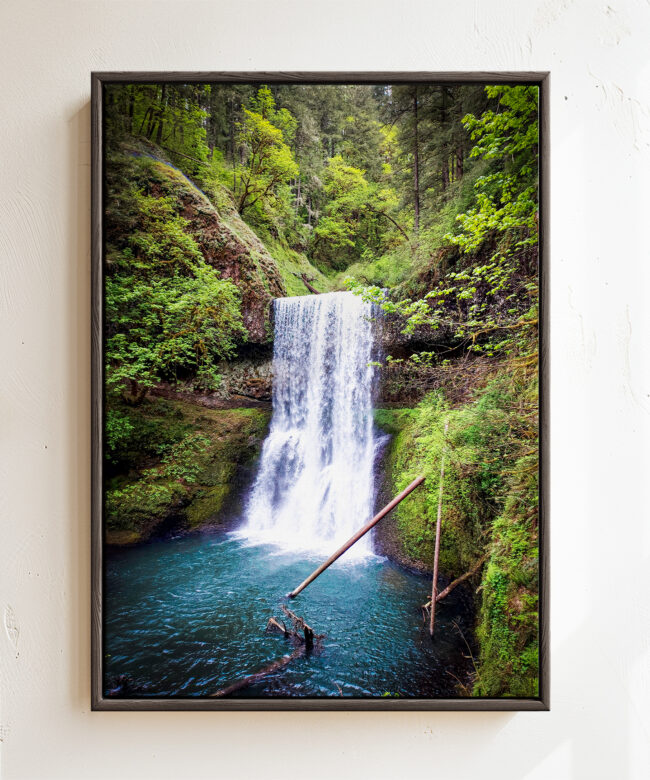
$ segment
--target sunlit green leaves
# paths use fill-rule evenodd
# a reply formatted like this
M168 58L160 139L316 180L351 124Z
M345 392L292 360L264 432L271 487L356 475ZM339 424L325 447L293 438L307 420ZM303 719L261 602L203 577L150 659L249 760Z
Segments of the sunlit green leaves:
M439 328L445 323L473 352L483 352L489 356L501 353L509 355L530 343L537 324L536 309L537 296L536 263L529 267L531 250L538 242L537 157L538 153L537 88L498 86L485 88L489 98L498 99L498 108L487 110L479 116L467 115L462 121L475 143L470 155L490 161L489 167L475 182L474 205L456 217L457 229L443 236L448 245L458 247L462 259L420 300L391 301L384 291L370 287L361 294L377 303L388 313L399 314L405 319L404 331L408 333L422 327ZM361 293L358 285L350 283L351 289Z
M106 346L106 380L108 389L120 390L132 383L142 390L164 380L172 381L181 376L196 376L203 386L219 382L214 362L233 353L237 339L244 335L238 290L231 282L220 279L216 271L206 263L195 241L186 230L187 222L174 212L171 199L147 196L137 193L131 193L138 216L138 228L130 235L123 250L110 255L106 279L106 315L109 325Z
M281 186L298 175L299 169L288 143L296 132L296 121L286 109L276 110L274 99L268 87L261 87L255 97L251 99L251 108L244 109L244 118L238 128L238 143L245 152L246 160L235 169L235 193L237 197L238 209L241 214L258 204L262 206L266 203L276 199Z

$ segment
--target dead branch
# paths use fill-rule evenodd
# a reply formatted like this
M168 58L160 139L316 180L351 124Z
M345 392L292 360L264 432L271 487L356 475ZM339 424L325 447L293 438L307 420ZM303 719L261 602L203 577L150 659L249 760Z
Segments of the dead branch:
M302 273L304 274L301 274L301 278L304 284L308 290L312 293L317 295L320 294L320 290L319 292L315 287L313 287L307 279L306 274Z
M304 621L304 619L296 615L288 609L286 605L282 604L281 609L293 623L294 633L299 640L301 631L303 633L305 646L309 649L313 646L315 638L318 641L324 638L325 634L315 634L314 630Z
M461 583L478 573L479 569L488 557L486 553L480 558L472 569L451 582L446 588L436 595L436 603L440 601L444 598ZM421 607L422 610L428 612L431 606L431 600Z
M288 638L289 633L284 623L275 619L274 617L270 617L268 621L265 631L268 632L278 631Z
M225 697L250 686L258 682L268 675L285 667L294 660L310 652L314 646L314 640L318 643L324 638L326 634L316 634L310 626L300 617L291 612L285 605L280 605L283 611L292 622L293 628L290 632L282 621L272 617L268 620L265 631L282 633L285 639L290 639L293 643L295 648L292 653L275 660L257 672L246 676L215 692L209 697Z
M294 660L303 655L306 651L306 645L299 645L292 653L274 661L256 673L249 675L210 695L210 697L224 697L250 686L256 683L268 675L276 671L285 667Z
M446 441L449 423L447 418L444 427L444 434L443 447L441 459L441 466L437 515L432 584L432 595L430 603L430 610L429 615L430 619L429 628L431 638L434 634L435 612L435 607L437 602L438 574L441 530L442 508L445 467Z

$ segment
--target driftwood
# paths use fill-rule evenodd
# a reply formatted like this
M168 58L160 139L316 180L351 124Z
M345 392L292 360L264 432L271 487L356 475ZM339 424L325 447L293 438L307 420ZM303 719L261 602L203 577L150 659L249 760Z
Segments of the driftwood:
M224 697L250 686L256 683L271 673L283 668L306 652L306 647L303 645L296 648L290 655L286 655L274 661L256 673L249 675L210 695L210 697Z
M436 594L436 603L438 603L448 595L460 584L476 574L477 574L487 557L487 553L479 558L479 559L473 568L454 580L444 589ZM431 600L421 607L424 616L428 615L431 605Z
M307 277L305 273L300 274L296 272L292 271L291 273L302 281L308 290L313 294L318 295L322 293L316 289L309 281L313 281L313 276L311 280Z
M283 621L273 617L269 618L265 630L269 632L275 632L280 633L294 644L294 649L292 653L281 657L273 661L255 673L248 675L213 693L210 697L225 697L257 683L265 677L287 666L293 661L311 652L316 643L317 647L326 634L316 634L304 619L294 614L284 604L280 607L292 622L293 628L289 631Z
M314 642L314 631L304 620L292 612L284 604L280 607L286 615L290 618L293 624L294 633L300 638L300 634L301 632L306 649L312 649Z
M266 630L267 632L278 631L288 638L289 634L283 622L277 620L273 617L270 617L267 623Z
M386 515L424 481L424 476L421 476L416 479L387 505L371 520L357 532L334 553L294 590L289 595L290 599L296 596L351 547L355 543L367 533Z
M448 419L444 427L444 433L443 446L441 458L441 466L437 515L432 584L432 592L430 613L429 632L432 638L434 633L435 611L437 596L437 587L441 530L442 508L443 492L445 469L446 440L448 428Z

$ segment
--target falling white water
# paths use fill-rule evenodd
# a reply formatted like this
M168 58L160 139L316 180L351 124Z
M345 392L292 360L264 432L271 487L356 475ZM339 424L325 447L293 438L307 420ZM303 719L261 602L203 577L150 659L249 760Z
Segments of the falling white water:
M273 414L269 434L263 446L259 471L248 504L244 534L252 541L272 542L286 549L330 553L371 518L373 507L373 464L375 452L372 409L373 369L373 307L351 293L337 293L277 299L275 303L275 331L273 365ZM346 559L371 555L371 542L368 534L345 555Z

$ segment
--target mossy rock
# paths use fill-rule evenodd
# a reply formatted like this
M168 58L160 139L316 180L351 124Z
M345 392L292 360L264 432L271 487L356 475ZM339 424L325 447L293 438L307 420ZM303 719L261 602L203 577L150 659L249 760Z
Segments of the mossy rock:
M197 528L204 524L218 522L234 486L239 484L241 470L247 468L259 453L270 419L270 409L208 409L190 401L151 397L139 406L125 408L130 421L134 444L125 443L126 458L133 457L132 461L120 462L121 473L113 474L108 481L106 509L107 540L111 545L130 544L153 537L162 529ZM144 453L137 451L137 447L143 440L143 433L151 434L156 444Z
M198 491L187 508L186 512L189 528L194 529L200 527L217 518L223 507L225 501L228 497L231 491L231 484L218 484L217 486Z
M144 540L142 534L134 530L116 530L106 529L105 536L105 544L109 546L132 546Z

